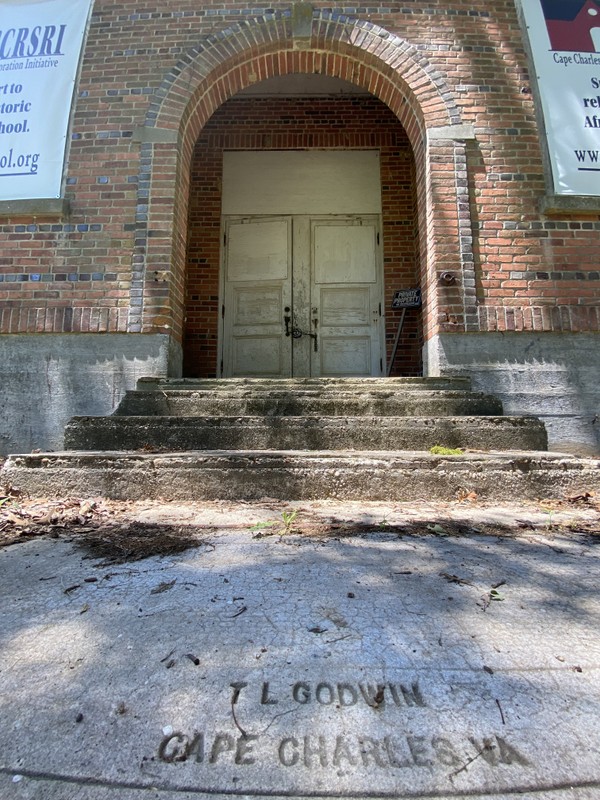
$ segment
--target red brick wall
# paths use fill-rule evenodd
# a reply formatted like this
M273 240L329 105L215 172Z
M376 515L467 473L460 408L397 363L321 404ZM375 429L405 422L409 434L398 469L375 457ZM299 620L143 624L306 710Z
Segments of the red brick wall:
M404 129L386 106L374 98L259 98L230 100L218 110L205 127L195 149L191 175L187 277L186 325L184 339L184 374L191 376L215 375L218 360L217 345L220 247L222 152L227 149L274 149L339 148L348 149L375 148L380 151L382 191L386 335L389 359L397 325L398 313L390 310L394 290L418 285L416 200L412 151ZM404 375L420 375L421 328L419 311L411 310L407 315L393 374Z
M0 332L121 331L172 331L177 339L182 335L188 207L189 162L204 121L238 89L272 75L300 70L340 76L364 87L383 100L403 122L414 149L419 218L420 272L426 293L424 334L483 330L599 330L600 214L540 214L539 203L546 191L538 129L525 51L514 2L489 3L485 0L415 0L408 4L360 7L337 4L315 3L323 18L314 21L313 38L294 48L288 1L251 9L241 2L173 2L96 0L76 101L65 192L72 209L70 218L3 215L0 221ZM425 146L424 129L459 122L473 124L476 142ZM134 143L132 134L142 126L181 133L179 143ZM457 273L455 286L440 287L439 274L448 269ZM380 25L399 40L363 26Z

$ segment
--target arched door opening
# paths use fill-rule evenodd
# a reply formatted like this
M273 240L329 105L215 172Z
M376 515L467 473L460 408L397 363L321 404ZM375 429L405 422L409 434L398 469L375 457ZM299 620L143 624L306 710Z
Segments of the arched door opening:
M347 82L316 75L295 74L258 83L222 104L203 128L195 146L190 174L184 342L184 376L193 377L224 375L386 375L401 312L390 308L395 290L419 286L419 247L415 161L409 139L394 113L380 100ZM420 311L411 308L406 316L391 375L421 375L422 325ZM303 337L285 336L295 329L305 331Z

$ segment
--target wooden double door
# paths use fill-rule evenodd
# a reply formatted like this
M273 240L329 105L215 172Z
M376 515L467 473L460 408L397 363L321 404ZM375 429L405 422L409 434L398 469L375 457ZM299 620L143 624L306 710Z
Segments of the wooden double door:
M224 253L222 275L221 374L226 377L380 376L384 374L384 334L380 219L378 215L346 216L266 215L249 217L228 217L224 219Z

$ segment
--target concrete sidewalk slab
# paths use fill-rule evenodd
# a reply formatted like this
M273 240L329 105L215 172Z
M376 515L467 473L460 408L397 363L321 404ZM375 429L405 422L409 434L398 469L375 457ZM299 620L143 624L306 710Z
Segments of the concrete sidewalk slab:
M175 526L182 536L196 536L198 546L179 554L117 564L91 557L74 528L67 539L40 538L0 550L2 583L0 671L0 797L10 800L66 800L224 797L271 798L541 798L600 798L600 677L599 518L596 509L468 506L455 504L316 503L208 504L131 504L113 525Z

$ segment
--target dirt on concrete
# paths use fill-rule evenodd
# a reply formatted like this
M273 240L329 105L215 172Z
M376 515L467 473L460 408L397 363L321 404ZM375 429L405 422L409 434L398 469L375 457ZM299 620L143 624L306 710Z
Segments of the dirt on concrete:
M275 541L288 537L331 538L354 537L378 532L401 537L427 535L450 537L474 535L511 536L558 534L588 538L592 542L600 542L600 499L591 492L584 491L562 498L503 504L481 502L474 492L461 492L453 502L399 502L319 501L286 503L268 498L253 502L209 501L185 503L154 500L142 501L118 501L101 498L66 497L61 500L27 496L12 486L0 486L0 548L41 537L66 538L108 564L139 560L152 556L169 555L206 544L212 533L245 530L254 540L272 536Z

